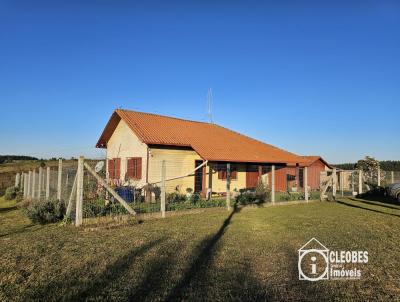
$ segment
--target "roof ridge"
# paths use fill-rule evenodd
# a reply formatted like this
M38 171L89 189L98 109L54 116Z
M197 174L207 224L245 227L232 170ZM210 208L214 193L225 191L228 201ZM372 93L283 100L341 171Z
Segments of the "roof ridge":
M301 157L300 156L296 154L283 149L267 143L257 139L253 138L249 136L236 131L230 129L217 124L213 124L218 127L219 127L236 134L244 137L251 140L256 142L259 143L263 144L281 151L288 153L297 157Z
M138 113L148 115L156 116L166 118L179 120L189 122L205 124L210 125L217 125L213 123L199 121L187 119L176 117L169 116L160 114L152 113L145 112L141 111L126 109L117 108L115 111L122 111Z

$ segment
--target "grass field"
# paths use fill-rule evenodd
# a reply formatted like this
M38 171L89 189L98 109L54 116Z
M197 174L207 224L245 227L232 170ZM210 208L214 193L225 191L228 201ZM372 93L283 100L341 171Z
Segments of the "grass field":
M54 224L45 226L33 225L23 215L13 202L0 201L0 301L109 300L135 301L164 300L228 300L343 301L400 300L400 273L399 269L400 251L400 206L372 201L344 199L337 203L322 202L261 208L245 208L229 213L224 209L207 209L202 213L149 221L139 224L106 229L88 230ZM331 249L344 250L368 250L370 262L363 265L363 275L360 280L307 282L298 280L297 261L297 250L312 237L316 237Z

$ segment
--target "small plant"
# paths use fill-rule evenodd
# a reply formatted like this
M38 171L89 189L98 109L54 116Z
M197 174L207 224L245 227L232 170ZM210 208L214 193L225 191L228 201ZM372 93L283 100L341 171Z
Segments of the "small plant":
M17 188L13 186L10 187L9 187L5 190L4 199L7 200L12 200L16 198L18 194L19 191L18 188Z
M32 222L42 224L57 222L62 220L65 214L66 210L65 205L63 201L55 200L35 200L26 204L25 208L25 212L28 217Z
M259 181L256 187L255 192L255 196L259 203L260 202L266 202L270 197L270 190L266 187L262 181Z
M188 193L189 194L193 193L193 189L189 187L186 189L187 194Z
M156 200L160 200L161 192L161 188L155 185L152 190L153 194L154 192L155 198Z

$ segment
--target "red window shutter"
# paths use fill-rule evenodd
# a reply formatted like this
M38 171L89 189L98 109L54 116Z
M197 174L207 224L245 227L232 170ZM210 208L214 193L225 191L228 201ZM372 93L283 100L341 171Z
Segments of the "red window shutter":
M142 158L130 158L129 160L128 158L127 170L127 174L129 178L135 179L137 180L141 179L142 171Z
M119 158L114 159L115 161L115 174L114 178L116 179L120 179L120 175L121 159Z
M115 173L114 161L113 159L109 159L108 162L108 167L109 179L114 179L115 175L114 171Z
M235 167L231 172L231 179L235 179L236 181L237 177L237 170Z
M127 174L128 178L133 178L134 174L134 162L132 158L129 158L127 161Z
M136 179L141 179L142 177L142 158L137 158L136 161L136 166L137 168L136 173L137 171L136 175Z

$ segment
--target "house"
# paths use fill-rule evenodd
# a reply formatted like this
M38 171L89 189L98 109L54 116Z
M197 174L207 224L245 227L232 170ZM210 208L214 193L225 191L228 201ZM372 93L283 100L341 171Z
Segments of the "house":
M273 164L276 168L276 186L277 190L285 191L295 186L301 189L302 185L302 171L305 166L309 167L310 175L309 186L316 190L319 186L318 172L329 166L321 157L303 157L262 142L215 124L187 120L153 114L118 109L113 112L95 147L107 149L107 159L106 166L108 179L118 184L127 184L141 187L146 184L159 184L161 179L162 164L164 160L166 167L167 191L180 191L184 194L188 187L197 192L204 194L209 187L214 192L226 192L226 176L227 162L231 163L231 190L236 190L255 187L259 180L263 180L267 185L271 185L271 168Z

